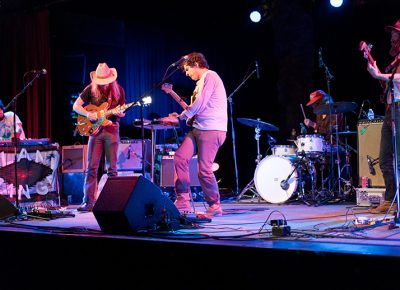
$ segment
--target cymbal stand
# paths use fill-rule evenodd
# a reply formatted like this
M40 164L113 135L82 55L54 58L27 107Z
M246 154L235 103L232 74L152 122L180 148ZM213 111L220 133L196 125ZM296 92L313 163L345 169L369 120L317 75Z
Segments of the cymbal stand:
M253 198L257 195L261 198L258 193L254 183L254 177L244 188L236 198L237 201L239 201L242 196L249 190L253 192L254 193ZM255 138L257 145L257 157L255 161L256 161L256 167L257 167L261 160L262 155L260 153L260 144L259 146L260 133L261 129L260 129L258 124L255 128Z

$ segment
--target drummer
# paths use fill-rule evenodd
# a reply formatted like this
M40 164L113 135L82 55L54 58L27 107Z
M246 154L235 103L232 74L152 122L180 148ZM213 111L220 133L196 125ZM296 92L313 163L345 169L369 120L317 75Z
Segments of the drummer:
M320 114L316 115L316 119L317 120L313 121L307 118L304 119L304 124L309 128L313 129L314 133L324 136L326 140L329 144L330 140L329 136L334 135L336 129L340 131L343 123L343 112L338 114L331 114L330 116L326 114ZM332 97L326 93L322 90L316 90L310 94L310 101L305 105L310 106L314 109L319 106L325 104L333 103ZM336 116L339 126L340 127L336 128Z

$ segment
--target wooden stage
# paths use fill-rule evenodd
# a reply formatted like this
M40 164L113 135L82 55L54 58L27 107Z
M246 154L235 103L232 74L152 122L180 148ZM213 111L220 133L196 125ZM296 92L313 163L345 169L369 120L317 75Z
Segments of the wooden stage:
M244 196L239 200L228 198L223 200L223 216L213 218L209 221L189 215L190 221L181 218L179 229L172 231L161 229L123 234L110 234L102 231L93 213L81 213L76 211L76 204L62 209L62 215L32 217L18 216L3 221L0 228L1 255L3 280L1 289L47 289L55 287L91 288L110 285L108 289L158 289L162 287L170 289L246 289L287 289L294 286L321 289L329 286L352 287L391 286L397 288L397 274L400 263L400 230L394 222L393 215L370 215L366 207L361 207L350 201L328 202L318 205L308 205L301 201L294 200L281 204L270 204L261 199ZM205 210L204 202L195 202L196 211L201 212Z

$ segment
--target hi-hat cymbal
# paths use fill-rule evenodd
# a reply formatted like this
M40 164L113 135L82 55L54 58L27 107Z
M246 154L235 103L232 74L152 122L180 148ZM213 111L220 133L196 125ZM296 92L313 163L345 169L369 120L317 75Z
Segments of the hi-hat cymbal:
M278 131L279 129L279 128L273 125L262 121L258 119L256 120L251 119L247 118L237 118L238 121L243 124L251 127L258 128L262 130L269 131Z
M323 104L318 106L314 108L313 112L318 115L319 114L333 114L344 113L352 111L357 108L357 103L353 102L332 102L334 103Z
M341 131L343 132L339 132L336 134L342 135L353 134L357 134L357 131Z

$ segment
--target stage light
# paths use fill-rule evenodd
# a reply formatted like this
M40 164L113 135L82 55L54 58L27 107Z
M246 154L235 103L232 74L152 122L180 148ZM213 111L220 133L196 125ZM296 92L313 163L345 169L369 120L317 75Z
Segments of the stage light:
M343 0L330 0L331 7L332 6L336 8L338 8L342 6L343 2Z
M255 23L257 23L263 21L267 18L268 14L269 6L266 1L261 1L263 2L251 8L249 16L251 21Z
M261 13L257 10L253 10L252 12L251 10L250 17L251 21L255 23L256 23L260 22L261 18Z

